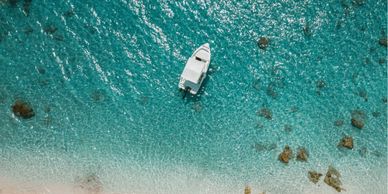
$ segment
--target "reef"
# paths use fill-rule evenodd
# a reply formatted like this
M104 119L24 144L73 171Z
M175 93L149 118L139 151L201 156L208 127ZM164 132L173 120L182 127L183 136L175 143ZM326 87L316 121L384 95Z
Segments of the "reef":
M263 50L264 50L268 47L269 43L269 39L265 37L260 37L257 44L258 44L259 48Z
M341 175L340 174L334 167L330 166L329 166L328 170L324 179L324 182L335 189L336 191L340 192L342 192L340 191L345 189L341 188L342 182L340 180Z
M350 136L346 136L342 138L339 143L338 146L341 146L349 149L353 149L353 138Z
M28 119L33 117L34 115L35 117L35 113L31 106L26 102L20 100L16 100L14 104L12 106L12 110L14 114L15 115L24 119Z
M292 152L291 148L287 145L286 145L283 151L282 152L281 154L280 152L278 159L282 162L287 164L292 157Z
M319 181L320 177L324 174L319 173L315 171L308 171L308 176L309 180L315 184Z
M298 161L302 161L306 162L308 158L309 155L306 149L302 147L303 148L300 148L298 149L297 158Z

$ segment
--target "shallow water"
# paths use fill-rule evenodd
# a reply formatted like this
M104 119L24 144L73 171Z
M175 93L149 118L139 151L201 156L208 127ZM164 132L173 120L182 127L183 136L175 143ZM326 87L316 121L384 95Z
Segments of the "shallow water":
M24 183L50 184L55 183L75 185L80 178L93 174L100 180L105 193L243 193L245 185L251 186L254 193L337 193L321 181L316 186L307 179L307 171L316 170L324 174L330 164L342 174L341 180L347 193L387 193L387 113L387 48L379 44L379 39L387 34L387 2L382 0L356 1L227 1L213 2L200 0L173 2L160 0L140 1L68 1L33 1L27 12L24 0L13 6L0 0L0 134L0 175ZM209 41L212 51L210 73L200 94L183 100L177 88L178 79L186 60L197 47ZM308 163L293 160L287 165L276 160L286 144L296 152L298 147L306 147L309 153ZM12 112L11 106L18 98L30 103L36 115L28 120L16 117ZM351 126L351 111L361 109L366 115L365 127L361 130ZM337 144L345 134L354 138L354 148L350 150L338 148ZM270 39L268 49L262 50L257 45L257 40L262 36ZM260 117L257 113L264 106L272 111L272 120ZM345 123L341 126L334 126L335 121L340 119Z

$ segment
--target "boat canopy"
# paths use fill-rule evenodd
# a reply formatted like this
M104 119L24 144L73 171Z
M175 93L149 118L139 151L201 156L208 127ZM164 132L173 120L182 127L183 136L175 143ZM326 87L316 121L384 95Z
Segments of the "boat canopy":
M210 60L210 56L209 52L208 52L204 50L199 50L195 55L196 57L201 59L202 61L206 61L205 62Z
M189 58L182 74L182 77L187 80L194 83L198 83L199 82L202 75L203 70L205 67L205 63L195 58Z

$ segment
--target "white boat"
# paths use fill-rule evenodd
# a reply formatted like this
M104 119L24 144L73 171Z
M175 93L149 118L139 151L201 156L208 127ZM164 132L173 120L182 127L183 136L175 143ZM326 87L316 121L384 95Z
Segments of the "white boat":
M179 88L194 95L198 92L206 76L209 66L211 55L209 44L210 43L205 43L197 49L196 49L192 55L188 60L186 63L185 67L180 77L179 86Z

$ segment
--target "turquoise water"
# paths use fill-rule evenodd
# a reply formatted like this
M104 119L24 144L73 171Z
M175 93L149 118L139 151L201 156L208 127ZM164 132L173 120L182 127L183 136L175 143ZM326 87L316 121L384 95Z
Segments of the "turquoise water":
M218 1L168 1L160 0L138 1L82 1L78 0L52 1L33 1L27 11L26 2L20 0L14 7L5 1L0 1L0 167L0 175L25 182L52 183L75 183L79 177L95 174L101 182L105 193L243 193L245 185L252 187L253 192L282 193L337 193L321 181L318 186L308 180L307 172L314 169L324 174L330 164L343 174L341 178L346 193L387 193L387 113L387 48L379 44L379 39L387 34L387 0L352 1ZM212 50L210 73L199 95L182 99L177 85L186 60L196 48L208 41ZM305 147L309 152L308 163L293 160L287 165L276 160L286 144L296 153L298 147ZM18 98L30 103L36 115L30 119L17 118L12 112L11 106ZM351 112L359 108L366 114L365 127L361 130L350 126ZM350 150L338 148L337 144L345 134L354 138L354 148ZM261 117L256 113L264 106L272 111L272 121ZM258 49L257 42L262 35L270 40L267 50ZM335 120L343 120L343 126L335 126Z

